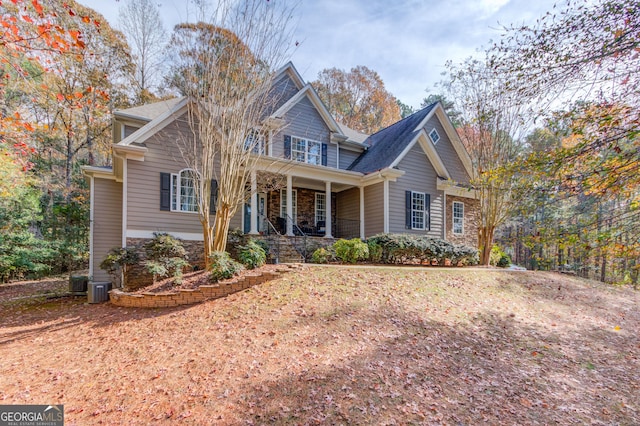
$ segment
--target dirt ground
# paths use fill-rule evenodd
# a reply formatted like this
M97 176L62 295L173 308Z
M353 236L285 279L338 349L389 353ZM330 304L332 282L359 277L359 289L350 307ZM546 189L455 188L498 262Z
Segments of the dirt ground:
M477 269L309 267L226 298L187 307L148 310L119 308L108 304L88 305L85 298L17 299L18 295L63 285L59 282L0 285L0 404L65 404L65 425L228 424L309 424L542 425L551 424L640 425L640 293L553 273L496 271Z

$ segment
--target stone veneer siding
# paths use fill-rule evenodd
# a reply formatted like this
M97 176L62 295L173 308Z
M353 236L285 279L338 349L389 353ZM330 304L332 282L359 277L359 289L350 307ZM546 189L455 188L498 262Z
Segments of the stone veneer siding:
M472 247L478 247L478 234L477 217L479 205L479 201L471 199L447 195L446 200L446 240L454 244L463 244ZM454 234L453 231L453 202L462 202L464 205L464 226L462 235Z
M326 192L302 188L294 188L297 193L297 224L300 225L304 221L308 222L308 226L315 226L315 193L324 193ZM280 209L281 205L280 198L280 191L271 191L268 195L268 219L277 227L277 219L280 215ZM331 199L332 203L332 221L335 228L336 218L336 194L332 193Z

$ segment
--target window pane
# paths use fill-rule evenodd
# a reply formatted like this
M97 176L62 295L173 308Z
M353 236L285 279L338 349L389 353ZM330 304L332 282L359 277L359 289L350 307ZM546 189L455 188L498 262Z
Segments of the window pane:
M458 234L463 234L464 214L464 203L454 202L453 205L453 233Z
M316 226L320 222L326 220L326 204L325 202L326 198L326 194L320 193L316 193L316 203L315 220Z
M412 228L417 229L425 229L425 202L426 198L424 193L412 192Z
M178 176L176 175L172 175L171 199L171 210L177 210L177 204L178 184Z

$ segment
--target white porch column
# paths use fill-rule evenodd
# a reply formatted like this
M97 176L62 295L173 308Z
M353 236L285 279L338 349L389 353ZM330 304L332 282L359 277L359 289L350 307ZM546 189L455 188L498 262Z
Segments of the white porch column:
M286 235L290 236L294 236L293 229L293 202L292 179L292 175L287 175L287 179L286 198L287 202L286 207L286 213L287 217L285 218L286 224Z
M257 189L257 180L256 171L252 169L250 176L251 187L250 202L250 229L249 234L254 235L258 234L258 209L257 196L258 198Z
M331 182L326 180L325 185L325 206L326 210L325 219L326 225L325 238L333 238L332 233L332 215L331 192Z
M362 187L359 187L360 201L360 237L363 241L365 238L365 214L364 210L365 206L364 199L364 187L360 186Z
M389 181L384 179L383 184L383 233L389 233Z

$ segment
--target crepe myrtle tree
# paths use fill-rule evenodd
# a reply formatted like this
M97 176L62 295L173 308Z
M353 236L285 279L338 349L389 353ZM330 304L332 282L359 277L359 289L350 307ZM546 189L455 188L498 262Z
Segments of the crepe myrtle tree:
M170 75L170 83L189 99L187 118L192 133L181 138L179 145L185 163L193 170L199 217L203 228L205 261L208 267L210 253L225 251L230 220L247 199L247 191L252 173L256 170L260 144L269 129L265 119L274 104L276 95L271 90L275 71L282 65L293 43L290 26L293 7L282 1L246 0L223 0L218 2L206 21L176 25L171 41L175 60ZM214 211L215 217L213 224L210 216Z

